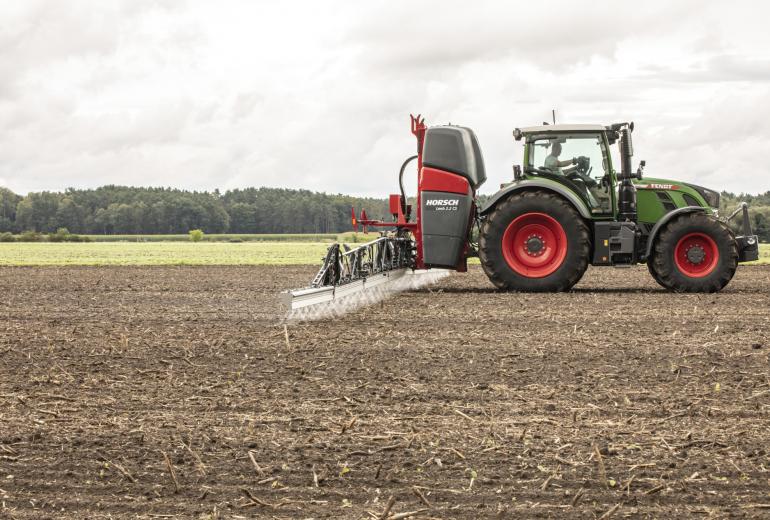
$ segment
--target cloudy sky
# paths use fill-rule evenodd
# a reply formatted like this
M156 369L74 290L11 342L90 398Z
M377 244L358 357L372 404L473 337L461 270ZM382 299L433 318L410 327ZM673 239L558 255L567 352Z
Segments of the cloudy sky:
M381 196L397 190L397 167L416 147L408 128L408 113L423 113L430 124L454 123L472 127L479 136L490 179L481 191L489 194L511 175L511 164L521 161L521 145L511 139L511 129L547 121L555 107L559 122L602 123L635 120L635 159L647 159L647 174L690 181L714 188L755 193L770 190L770 4L763 2L651 2L347 1L91 1L28 0L0 3L0 184L20 193L112 184L222 190L250 186L274 186Z

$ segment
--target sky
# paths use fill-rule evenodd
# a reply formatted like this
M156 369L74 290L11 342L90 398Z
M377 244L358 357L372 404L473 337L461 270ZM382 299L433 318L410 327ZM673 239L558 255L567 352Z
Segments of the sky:
M550 120L553 108L560 123L609 123L634 120L634 164L645 158L647 175L691 182L720 190L754 193L770 190L770 58L769 3L680 1L651 2L572 1L510 2L488 1L267 1L27 0L0 4L0 185L19 193L106 185L163 186L200 190L271 186L383 197L398 190L397 176L402 160L415 152L415 141L409 130L409 113L422 113L430 125L451 123L471 127L479 137L489 179L480 192L490 194L512 177L512 164L521 162L522 144L511 139L512 129Z

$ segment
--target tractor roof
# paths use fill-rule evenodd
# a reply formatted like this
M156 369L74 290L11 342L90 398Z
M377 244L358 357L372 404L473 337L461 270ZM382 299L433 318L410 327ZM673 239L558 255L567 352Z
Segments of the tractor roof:
M555 125L543 125L527 127L523 127L519 129L522 134L544 133L557 132L591 131L606 131L605 127L601 125L589 124L557 124Z

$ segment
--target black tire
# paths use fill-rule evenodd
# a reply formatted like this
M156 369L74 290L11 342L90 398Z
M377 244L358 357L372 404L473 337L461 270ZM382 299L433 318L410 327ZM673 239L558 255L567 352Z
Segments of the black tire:
M588 226L572 205L560 196L544 191L527 191L517 193L498 203L486 219L481 230L479 242L479 254L482 267L492 283L498 288L503 290L527 292L558 292L570 290L581 278L587 269L591 247L591 240ZM503 241L506 230L517 218L528 214L543 214L558 222L566 236L566 253L560 265L550 274L538 277L530 277L516 271L506 259Z
M675 218L663 228L655 241L652 254L647 264L651 273L658 283L671 291L682 292L710 293L719 291L727 285L734 275L738 261L737 245L733 234L725 224L708 215L699 212L686 214ZM678 246L683 248L688 236L707 237L711 242L705 242L701 249L707 250L706 256L697 264L689 264L681 250L677 251ZM710 257L712 261L705 267L700 266L705 262L709 262ZM701 273L687 271L703 269ZM718 252L718 255L707 256L712 252ZM681 259L674 258L679 252Z
M665 288L667 288L664 284L663 282L658 276L654 269L652 258L650 258L647 263L649 273L657 283Z

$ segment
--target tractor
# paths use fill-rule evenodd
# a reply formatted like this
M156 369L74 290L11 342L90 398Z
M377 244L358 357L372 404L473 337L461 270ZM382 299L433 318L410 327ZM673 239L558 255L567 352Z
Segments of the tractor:
M720 193L689 183L644 176L645 160L633 171L632 122L608 125L570 124L544 124L514 129L513 140L524 143L523 164L513 166L513 178L482 203L478 191L487 178L477 137L470 128L450 125L428 127L420 116L411 116L411 130L417 139L417 154L404 161L399 174L400 194L390 195L390 220L372 220L362 211L359 217L351 210L353 226L389 228L376 240L353 249L335 244L330 248L310 288L287 292L286 302L291 309L332 301L407 275L438 269L466 272L468 257L478 256L484 272L497 288L508 291L535 292L569 291L581 278L589 265L622 267L645 263L656 282L674 292L716 292L728 285L739 263L758 259L758 239L751 230L747 204L743 203L727 217L719 217ZM402 184L407 164L417 159L418 186L414 212ZM615 170L610 149L617 145L621 170Z

